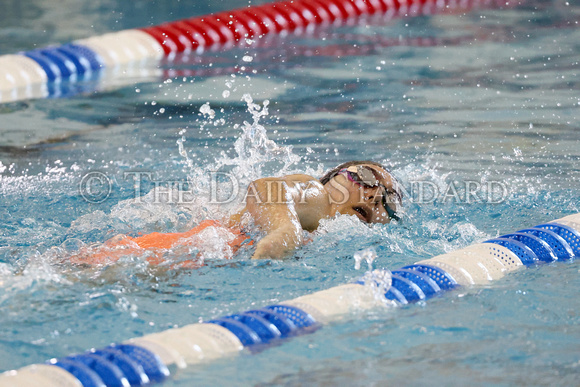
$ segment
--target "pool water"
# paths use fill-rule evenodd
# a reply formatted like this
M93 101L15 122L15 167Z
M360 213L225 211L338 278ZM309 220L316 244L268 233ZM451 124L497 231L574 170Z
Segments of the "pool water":
M364 262L357 270L354 254L370 247L378 254L372 267L393 269L503 234L579 212L580 151L578 74L580 67L580 6L571 2L529 1L507 6L328 29L272 41L255 48L242 48L164 63L162 73L86 85L84 93L58 98L0 103L0 372L134 337L274 303L356 280L369 268ZM166 385L406 385L578 385L580 362L579 265L576 261L541 265L516 272L488 286L459 289L422 303L345 317L342 321L260 351L181 370ZM235 202L211 203L211 171L236 176L241 189L256 177L305 171L314 175L349 159L371 159L389 164L406 189L404 223L368 227L347 216L325 221L308 244L287 261L250 261L251 247L224 261L211 247L204 254L204 267L193 270L148 267L144 257L130 256L108 267L81 269L66 263L66 256L85 244L100 243L115 235L186 230L202 220L225 215L236 209ZM202 4L92 1L62 2L9 0L0 18L0 55L128 28L133 28L248 5L243 0ZM180 205L169 201L164 190L177 187L195 194ZM168 258L176 262L187 258L176 253ZM214 235L215 247L223 246L223 240ZM218 193L224 198L233 193L227 189ZM86 188L87 176L96 184Z

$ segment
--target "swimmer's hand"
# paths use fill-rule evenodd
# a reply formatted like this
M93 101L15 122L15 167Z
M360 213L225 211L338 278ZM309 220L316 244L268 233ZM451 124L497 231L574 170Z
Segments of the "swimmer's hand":
M252 259L281 259L290 255L303 244L303 240L302 229L298 230L295 226L291 225L289 226L281 227L269 233L257 243Z

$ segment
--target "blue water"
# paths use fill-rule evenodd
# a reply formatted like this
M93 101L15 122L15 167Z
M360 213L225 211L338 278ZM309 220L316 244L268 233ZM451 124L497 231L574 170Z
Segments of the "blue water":
M205 54L199 59L183 58L164 67L178 71L170 82L157 76L97 87L98 91L62 98L0 104L0 372L137 336L270 304L351 281L363 275L366 267L356 270L353 254L370 246L379 254L373 266L393 269L503 234L579 212L580 151L578 75L580 58L579 5L565 2L531 1L513 7L390 21L379 24L318 31L312 35L276 41L263 47ZM538 266L517 272L487 286L454 291L421 304L347 317L344 321L264 350L184 370L166 385L429 385L578 385L579 358L579 267L577 261ZM160 270L146 266L143 257L131 257L107 268L80 270L58 260L82 244L99 243L118 233L184 230L203 219L227 214L235 205L214 206L200 193L194 206L135 203L134 173L148 173L138 193L144 195L157 185L204 182L211 170L236 171L243 184L255 177L302 170L317 175L340 162L361 157L388 163L407 189L405 223L368 228L347 216L325 222L310 243L286 261L250 261L251 250L242 250L232 261L209 257L201 269L185 271ZM137 27L247 5L243 1L193 5L177 1L151 2L50 2L34 0L8 3L0 18L0 55L122 29ZM419 203L417 181L443 192L452 184L462 196L467 182L501 184L508 192L500 202L455 200L453 195ZM103 173L111 184L111 194L101 203L90 203L79 194L79 182L90 172ZM259 152L259 158L242 158L233 146L261 125L280 148L277 153L251 142L243 148ZM242 95L248 94L261 106L267 98L269 113L255 125ZM214 118L203 114L206 102L215 112ZM203 183L197 192L208 193Z

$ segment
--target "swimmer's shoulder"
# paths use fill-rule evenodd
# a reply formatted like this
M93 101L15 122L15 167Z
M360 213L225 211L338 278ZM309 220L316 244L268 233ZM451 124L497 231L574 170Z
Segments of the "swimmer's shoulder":
M320 182L318 179L310 175L304 174L292 174L278 177L272 177L260 178L252 183L259 183L263 186L270 188L276 186L271 183L277 183L284 182L288 188L295 190L317 190L323 192L325 192L324 186Z
M307 184L309 185L323 187L319 180L316 178L310 175L304 174L290 174L292 175L287 175L281 178L281 180L283 180L288 183L301 184Z

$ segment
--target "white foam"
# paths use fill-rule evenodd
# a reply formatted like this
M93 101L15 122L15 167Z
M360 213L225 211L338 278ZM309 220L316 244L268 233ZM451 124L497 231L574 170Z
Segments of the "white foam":
M29 292L30 288L41 286L52 283L57 283L63 285L69 285L70 283L58 270L51 266L49 260L44 256L37 253L29 259L22 269L17 269L5 264L0 264L0 287L3 291L0 294L0 303L16 294L14 293L23 292Z
M179 244L181 246L173 249L173 253L183 258L192 256L197 258L201 263L208 259L214 260L227 259L232 259L234 252L228 243L234 240L237 237L228 228L217 226L211 226L206 228L197 234L190 237L182 239Z

